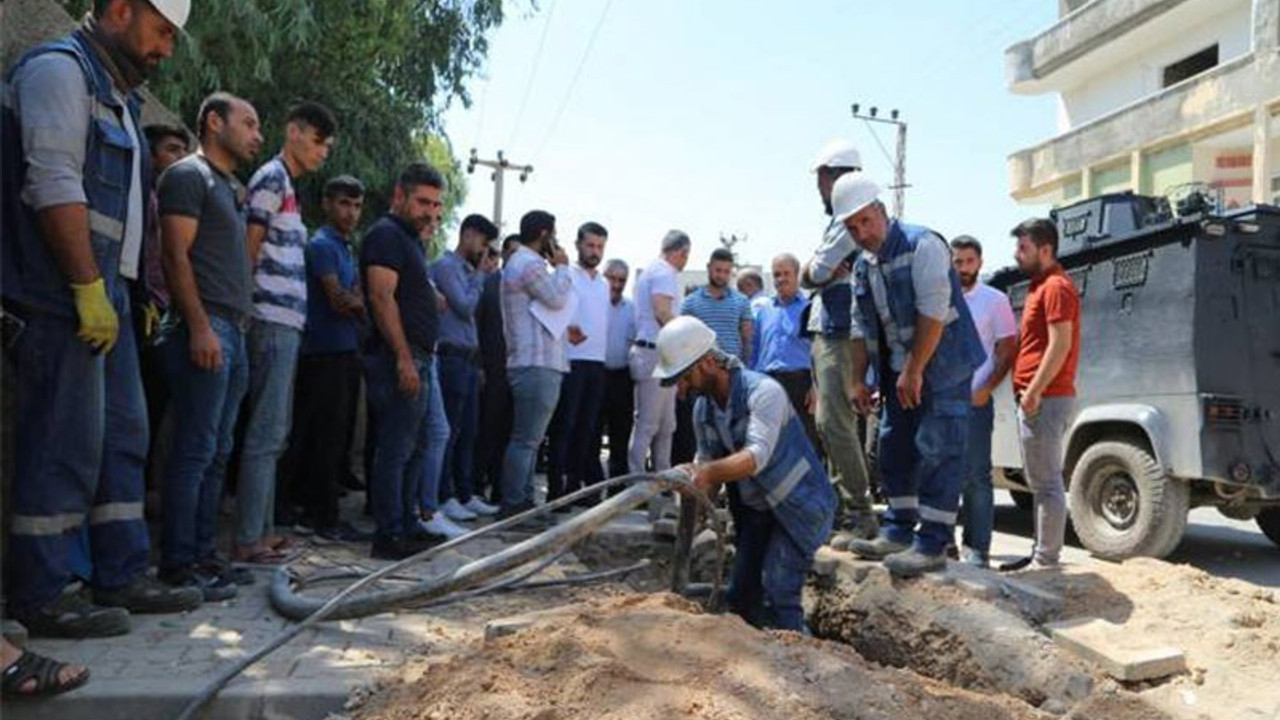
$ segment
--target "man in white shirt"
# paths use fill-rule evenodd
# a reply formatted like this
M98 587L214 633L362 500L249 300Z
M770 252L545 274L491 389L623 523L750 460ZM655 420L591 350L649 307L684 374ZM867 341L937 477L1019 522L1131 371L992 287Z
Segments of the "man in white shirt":
M987 568L994 519L991 450L994 415L992 395L1008 375L1016 355L1018 328L1010 302L1005 294L979 280L982 263L982 246L976 239L963 235L951 240L952 260L986 356L985 362L975 371L972 382L972 407L970 416L966 468L962 489L962 514L964 518L961 560L970 565Z
M628 448L634 420L634 386L629 367L629 351L636 338L636 313L633 301L623 296L630 270L625 261L615 258L607 262L603 273L609 285L610 299L608 326L608 338L605 360L605 397L600 415L601 432L594 435L595 447L593 451L598 457L601 437L604 431L609 435L609 477L628 474Z
M664 237L661 248L662 256L649 265L637 280L633 297L636 306L637 334L629 359L633 379L636 384L635 395L636 411L629 452L629 471L634 474L646 470L646 458L651 457L654 471L670 468L671 445L676 426L675 406L676 392L674 387L664 387L652 376L657 359L655 342L659 329L676 316L678 309L676 300L679 295L678 274L687 264L692 242L684 231L671 230Z
M548 483L548 501L602 480L598 454L592 457L591 452L597 446L590 436L598 430L598 417L605 386L604 364L608 342L609 284L599 270L607 240L607 230L597 222L587 222L578 229L576 244L578 260L569 270L578 302L573 321L567 328L567 357L570 363L570 371L563 381L558 404L549 432Z

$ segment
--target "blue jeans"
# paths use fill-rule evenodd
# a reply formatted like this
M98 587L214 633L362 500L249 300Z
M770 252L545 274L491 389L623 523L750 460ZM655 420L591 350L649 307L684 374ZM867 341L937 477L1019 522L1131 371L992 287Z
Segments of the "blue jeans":
M395 359L388 353L380 352L365 356L364 363L368 398L375 417L374 453L370 489L372 496L371 508L378 535L385 537L401 535L415 530L424 478L429 433L427 419L433 362L431 356L415 356L414 361L421 385L419 390L412 398L399 390Z
M813 554L804 552L793 540L771 512L754 509L743 505L731 486L730 506L735 528L735 556L726 595L727 606L750 624L760 627L800 631L804 629L803 609L801 603L803 587Z
M236 511L236 544L245 547L255 545L273 530L277 466L286 447L292 420L293 389L302 334L299 330L275 323L254 319L248 332L249 388L245 411L248 415L238 481Z
M889 502L881 534L895 542L912 545L923 554L940 555L952 541L965 469L971 395L968 377L951 388L935 389L925 386L922 395L922 405L907 410L899 404L896 389L898 374L884 371L881 384L883 403L879 433L879 458L883 489Z
M426 407L424 421L424 430L426 434L426 446L423 459L423 474L419 489L420 507L425 517L429 517L439 508L440 486L451 431L447 415L438 371L437 360L432 358L426 379L423 383L423 390L426 394Z
M439 498L442 502L452 497L465 504L471 499L473 492L474 453L479 419L480 399L479 372L477 366L471 361L465 358L446 355L440 355L438 363L445 412L451 430L446 448Z
M557 404L563 374L553 369L541 367L516 367L508 370L513 403L513 426L504 461L502 480L502 507L508 510L533 500L533 482L537 453Z
M249 370L244 335L232 321L211 315L209 321L221 345L222 363L215 371L206 371L194 365L190 358L190 333L186 324L179 325L163 344L172 394L170 409L176 419L163 485L162 566L167 569L179 569L214 554L215 528L228 460L232 450L239 407L249 384Z
M26 317L27 326L12 349L15 375L15 476L12 489L7 598L10 611L19 616L33 612L55 600L71 579L71 555L87 517L93 585L105 589L122 588L148 569L149 537L143 514L145 464L149 433L125 281L118 281L111 290L112 303L121 322L116 346L106 355L95 353L76 336L78 321L36 313Z
M994 402L989 400L985 406L971 408L966 452L967 458L962 494L964 525L962 544L966 547L979 552L985 558L989 555L994 521L994 509L991 454L994 417Z

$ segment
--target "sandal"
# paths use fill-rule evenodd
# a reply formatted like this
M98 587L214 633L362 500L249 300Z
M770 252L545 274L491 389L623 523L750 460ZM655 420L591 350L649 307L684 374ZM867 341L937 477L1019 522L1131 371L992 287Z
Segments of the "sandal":
M274 535L263 538L263 543L271 550L280 552L284 552L295 548L297 543L294 539L284 535Z
M235 563L253 565L278 565L283 563L288 559L286 555L267 546L262 545L243 549L237 548L232 555L232 561Z
M9 699L49 697L67 692L83 686L89 680L90 672L88 668L81 668L81 672L69 680L64 682L61 678L63 672L70 664L57 661L25 649L17 660L4 669L0 690L5 698ZM24 690L23 686L32 678L36 681L34 687Z

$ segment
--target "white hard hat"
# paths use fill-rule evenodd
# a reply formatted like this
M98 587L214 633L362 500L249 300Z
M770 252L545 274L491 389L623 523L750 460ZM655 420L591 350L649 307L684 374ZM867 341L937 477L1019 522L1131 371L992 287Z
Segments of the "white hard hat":
M861 170L862 166L860 154L853 144L845 140L838 139L830 142L824 146L815 159L811 171L816 172L823 167L832 168L848 168Z
M189 15L191 3L190 0L149 0L152 7L166 19L179 29L183 29Z
M880 190L877 184L860 173L843 175L834 182L831 194L831 201L834 219L838 222L842 222L878 199Z
M671 385L709 351L715 347L715 332L700 320L692 316L685 315L676 317L662 327L656 338L658 361L653 373L653 377L661 380L663 385Z

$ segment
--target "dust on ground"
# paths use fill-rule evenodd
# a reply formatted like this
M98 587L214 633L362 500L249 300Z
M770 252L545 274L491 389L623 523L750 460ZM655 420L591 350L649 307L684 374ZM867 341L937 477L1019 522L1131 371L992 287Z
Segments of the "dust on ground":
M1061 572L1040 571L1023 574L1023 578L1062 595L1065 601L1063 618L1098 617L1123 626L1121 638L1131 637L1145 646L1170 646L1184 651L1189 672L1158 683L1137 684L1131 687L1142 699L1178 718L1224 720L1279 720L1280 712L1280 600L1274 592L1239 580L1218 578L1194 568L1141 557L1117 564L1099 563L1064 567Z
M354 713L354 720L568 720L574 718L626 719L679 717L712 720L816 720L829 717L868 720L925 717L935 720L1042 720L1049 717L1012 698L968 692L901 670L884 668L865 661L849 647L794 634L758 631L734 616L703 614L695 604L661 593L595 600L565 609L565 614L513 635L474 645L450 658L419 667L420 677L396 682L376 694Z

